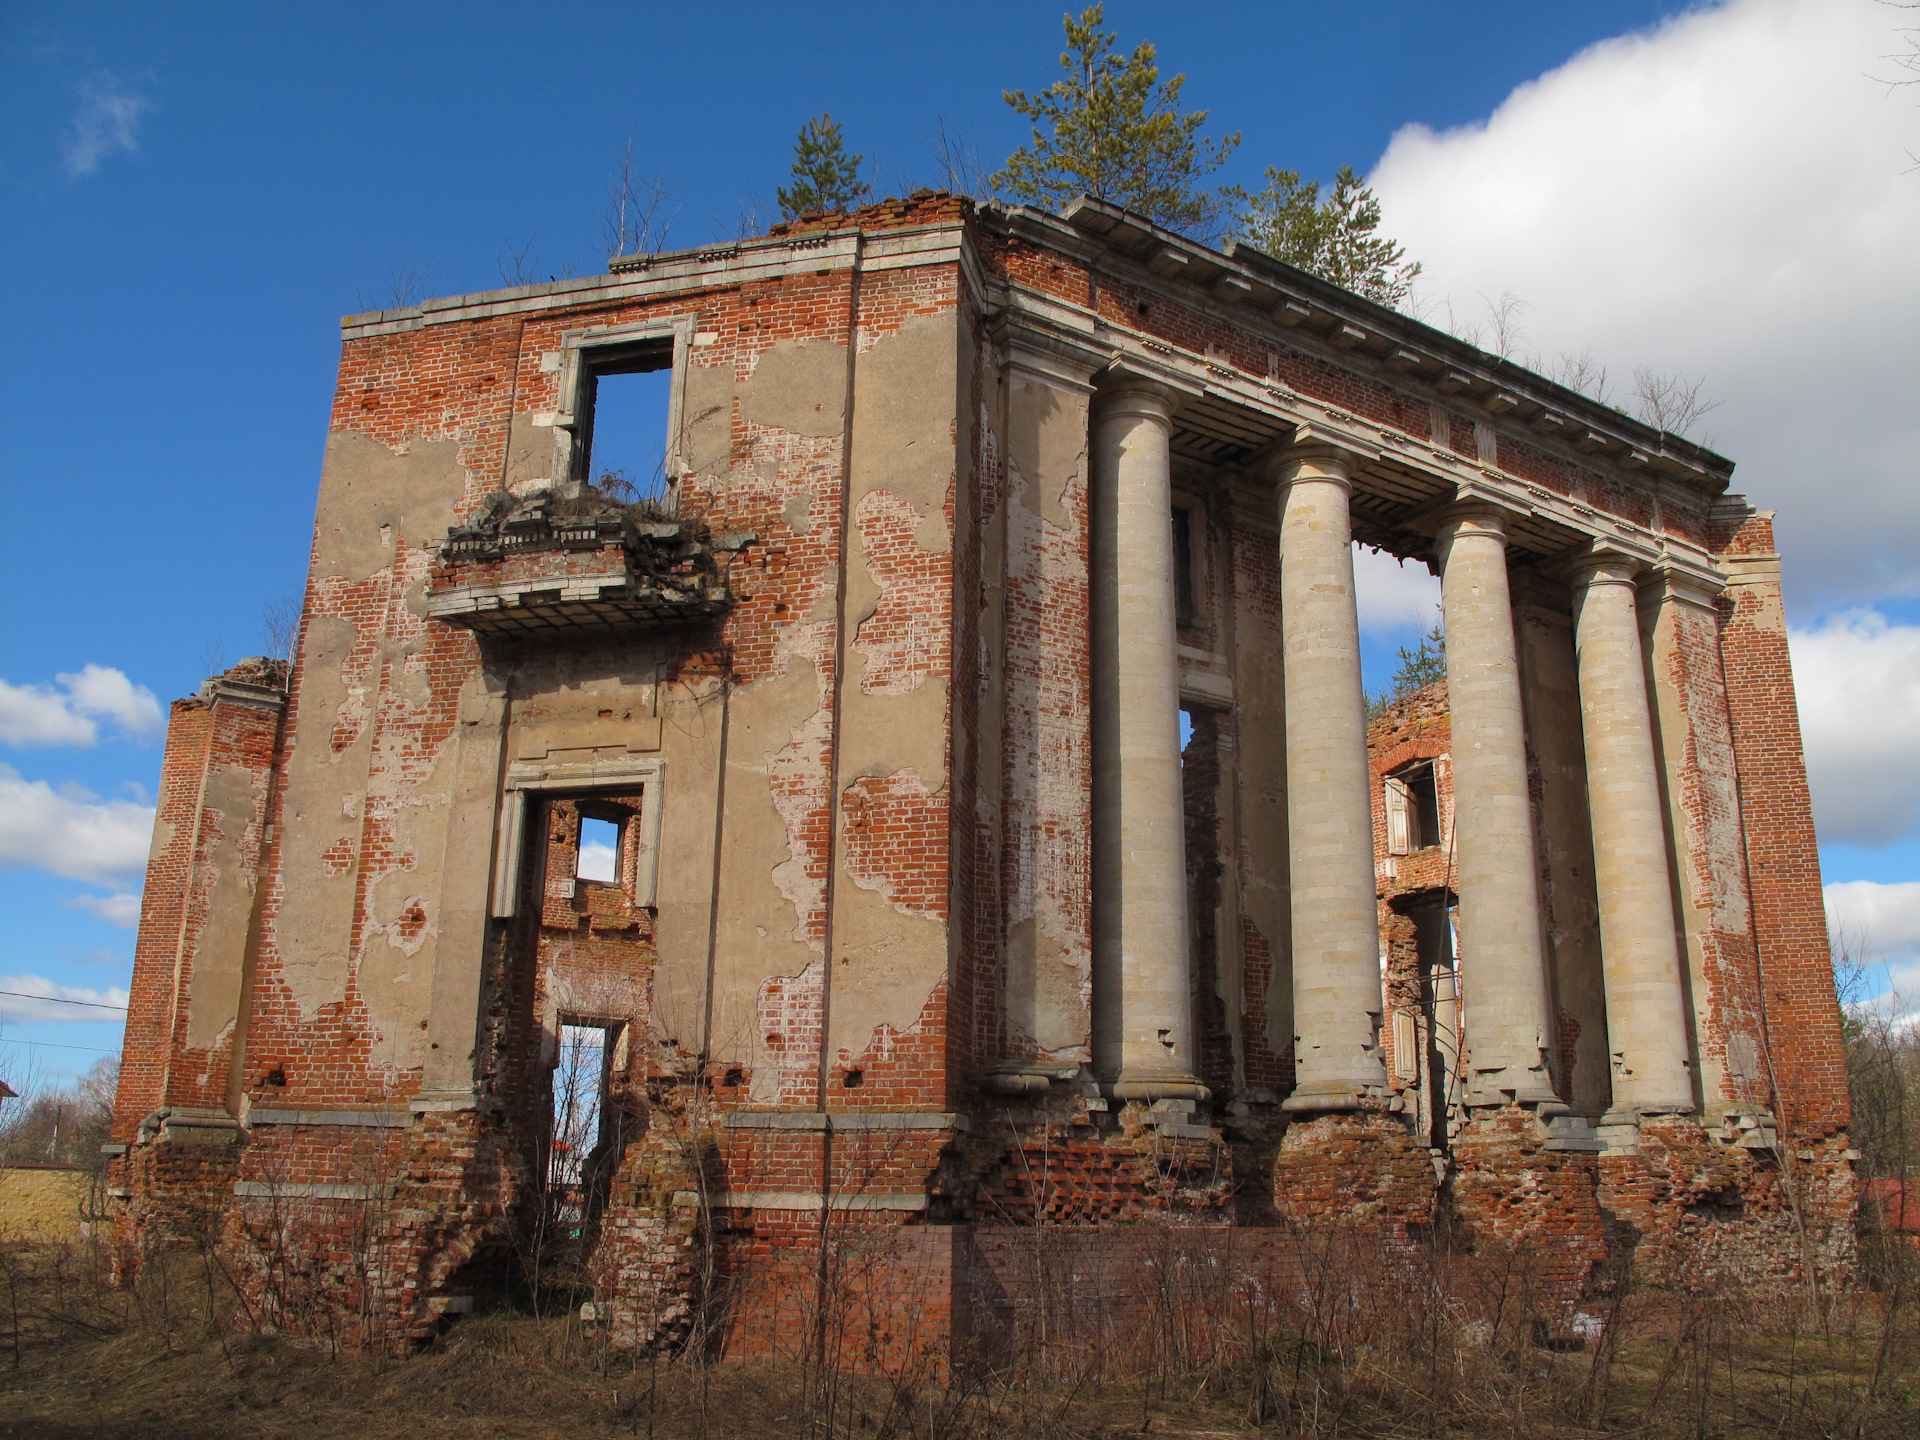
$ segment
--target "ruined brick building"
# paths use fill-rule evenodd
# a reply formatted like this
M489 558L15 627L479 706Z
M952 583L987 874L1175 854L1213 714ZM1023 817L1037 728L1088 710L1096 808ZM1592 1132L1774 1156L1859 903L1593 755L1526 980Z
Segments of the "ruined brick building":
M826 1238L867 1245L860 1286L876 1320L956 1345L1010 1234L1041 1225L1095 1238L1155 1218L1251 1243L1322 1222L1416 1245L1444 1216L1465 1244L1540 1244L1574 1296L1610 1250L1778 1273L1846 1262L1852 1185L1838 1025L1769 514L1729 491L1729 461L1237 244L1221 254L1090 199L1058 216L926 193L700 250L616 259L608 274L347 317L296 661L238 666L174 705L140 932L112 1166L126 1251L181 1235L222 1245L246 1285L380 1321L402 1339L524 1283L530 1241L557 1213L598 1317L623 1344L682 1337L729 1284L721 1329L735 1354L778 1346ZM1352 540L1430 564L1442 580L1449 679L1367 726L1353 586ZM665 498L637 504L596 479L596 397L639 372L666 377ZM563 1157L554 1114L563 1036L593 1035L593 1133Z

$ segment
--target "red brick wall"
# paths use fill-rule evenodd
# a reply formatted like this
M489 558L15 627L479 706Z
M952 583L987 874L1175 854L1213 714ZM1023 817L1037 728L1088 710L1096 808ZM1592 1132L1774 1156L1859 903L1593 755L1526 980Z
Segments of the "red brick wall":
M251 915L250 900L264 835L269 779L280 737L280 707L213 693L206 699L179 700L172 706L162 768L154 855L149 860L112 1138L129 1142L142 1117L165 1105L222 1108L227 1098L230 1058L244 996L230 1015L202 1019L216 1030L211 1044L194 1045L190 1032L197 952L219 889L221 904L237 905L241 913L222 916L225 940L244 944ZM228 806L243 802L236 780L250 792L251 810L245 814L222 812L207 793L208 775L219 771ZM280 672L245 663L225 673L243 684L280 683ZM221 957L238 968L239 954Z
M1752 883L1753 921L1765 998L1767 1034L1783 1126L1795 1137L1817 1138L1847 1127L1850 1110L1822 892L1820 866L1777 573L1765 567L1774 547L1770 512L1748 518L1724 542L1723 552L1732 562L1759 557L1759 573L1729 589L1720 641Z
M112 1135L115 1142L130 1143L141 1119L164 1104L166 1076L173 1031L181 927L185 920L208 747L212 735L211 707L196 699L181 699L172 704L158 790L155 843L146 872Z

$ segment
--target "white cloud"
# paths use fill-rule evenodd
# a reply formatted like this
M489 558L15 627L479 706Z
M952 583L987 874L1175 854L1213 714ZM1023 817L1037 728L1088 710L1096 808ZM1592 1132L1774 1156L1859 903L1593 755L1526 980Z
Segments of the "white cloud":
M132 929L138 926L142 897L138 894L117 893L103 896L87 894L72 896L65 902L74 908L87 910L102 920L118 928Z
M1920 1019L1920 881L1883 884L1867 881L1829 883L1824 890L1830 926L1840 946L1862 963L1886 967L1887 991L1877 998L1887 1008Z
M12 685L0 679L0 741L14 746L93 745L97 738L96 717L110 720L124 733L136 739L153 739L165 731L165 719L156 698L146 687L134 685L122 671L89 663L78 672L57 675L59 689L41 684Z
M114 1022L122 1019L128 1002L128 991L117 986L102 990L62 985L37 975L0 975L0 989L12 993L0 996L0 1012L10 1022Z
M15 746L66 745L88 746L96 741L95 723L73 709L69 698L44 685L14 686L0 679L0 741Z
M618 880L617 866L618 858L614 847L603 843L588 842L580 845L576 874L583 879L611 882Z
M1398 131L1372 175L1389 231L1427 266L1426 285L1464 311L1511 290L1530 303L1528 349L1549 356L1591 348L1619 383L1637 366L1707 377L1708 391L1726 402L1698 428L1741 466L1734 487L1778 511L1789 606L1802 615L1838 604L1920 592L1919 403L1914 337L1920 330L1920 291L1912 264L1920 228L1920 178L1909 172L1914 133L1913 95L1876 84L1905 13L1870 0L1732 0L1593 47L1512 93L1486 122L1439 134L1417 124Z
M1835 616L1816 628L1791 630L1789 642L1817 829L1823 840L1879 847L1920 832L1920 697L1920 626L1892 624L1876 612L1855 609Z
M1425 634L1439 619L1440 588L1438 580L1421 561L1402 562L1387 553L1354 545L1355 588L1360 630L1373 635L1390 635L1410 631Z
M40 869L70 879L105 885L137 874L145 865L155 817L155 808L123 800L100 800L83 791L57 792L44 781L25 781L10 767L0 763L0 864Z
M80 85L81 104L70 123L62 144L63 161L69 178L76 180L92 175L106 157L117 151L135 152L138 148L138 125L143 114L150 108L152 102L110 72L102 72Z
M60 674L55 679L69 691L74 707L84 713L109 717L127 733L143 738L154 738L164 732L165 722L156 698L146 687L134 685L119 669L89 663L76 674Z

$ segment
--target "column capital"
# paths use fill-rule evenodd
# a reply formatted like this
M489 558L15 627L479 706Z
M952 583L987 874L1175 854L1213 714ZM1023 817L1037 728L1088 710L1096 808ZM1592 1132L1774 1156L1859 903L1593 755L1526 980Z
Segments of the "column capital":
M1504 546L1506 542L1508 522L1516 512L1486 497L1471 494L1460 498L1430 513L1430 519L1438 548L1443 551L1457 537L1463 534L1472 534L1496 539Z
M1273 442L1248 459L1248 467L1283 489L1298 480L1308 479L1339 483L1351 491L1351 476L1366 462L1364 454L1302 428L1290 437Z
M1021 330L1003 335L1008 372L1039 380L1056 388L1083 395L1094 394L1093 376L1101 362L1101 358L1052 343L1053 337L1037 332Z
M1173 416L1184 398L1174 387L1155 376L1115 363L1097 377L1092 400L1093 417L1096 422L1118 416L1130 416L1153 421L1170 430Z
M1646 566L1642 559L1614 550L1596 550L1565 562L1561 568L1569 583L1578 590L1605 585L1635 587Z

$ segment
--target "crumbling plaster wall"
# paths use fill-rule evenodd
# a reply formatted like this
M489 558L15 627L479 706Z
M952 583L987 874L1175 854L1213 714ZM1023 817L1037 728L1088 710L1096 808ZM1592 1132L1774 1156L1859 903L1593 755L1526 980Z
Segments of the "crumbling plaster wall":
M1734 763L1740 789L1750 901L1764 995L1767 1042L1761 1058L1770 1070L1784 1131L1799 1143L1817 1142L1844 1130L1851 1116L1821 887L1820 868L1792 677L1771 512L1741 508L1718 539L1729 590L1719 603L1721 667L1728 699Z
M739 603L725 630L732 667L712 1013L714 1054L747 1059L757 1102L815 1104L826 1015L833 1030L823 1043L843 1068L919 1025L923 1007L946 975L947 697L956 408L962 382L951 279L908 277L866 277L857 295L843 275L809 297L771 286L744 296L738 345L697 347L687 385L688 437L684 501L715 524L759 537L733 571ZM830 933L834 945L836 1005L826 1006L823 971ZM662 967L673 964L670 923L662 916Z
M1770 1108L1760 977L1755 949L1739 789L1726 692L1721 678L1718 616L1707 599L1657 582L1641 590L1640 607L1649 692L1661 762L1660 778L1667 807L1677 922L1683 939L1696 1013L1703 1017L1695 1037L1699 1086L1705 1114L1714 1120L1729 1112L1750 1114Z
M948 724L953 604L952 559L960 427L972 411L971 381L955 304L957 273L925 278L891 272L867 278L862 290L847 501L850 520L844 631L848 651L836 769L843 815L838 862L845 883L835 886L828 1053L840 1065L858 1065L870 1047L888 1048L893 1035L913 1028L933 991L947 977Z
M254 1060L278 1063L292 1098L362 1098L414 1084L399 1077L422 1069L443 898L447 823L453 802L455 716L476 657L469 637L425 619L424 591L430 550L454 521L459 505L480 487L457 439L415 434L400 446L344 428L331 436L323 469L306 614L290 712L281 823L249 1039ZM397 388L416 382L404 372L387 378Z
M1002 868L1004 970L1001 1057L1072 1065L1090 1062L1091 990L1089 604L1087 557L1089 392L1087 386L1026 368L1016 361L1006 371L1004 385L1005 483L1002 516L1004 584L997 587L1002 651L994 672L1002 713L998 762L1004 838Z

